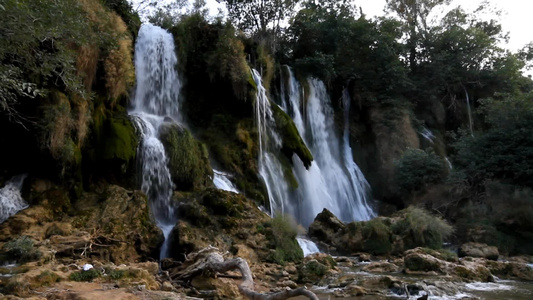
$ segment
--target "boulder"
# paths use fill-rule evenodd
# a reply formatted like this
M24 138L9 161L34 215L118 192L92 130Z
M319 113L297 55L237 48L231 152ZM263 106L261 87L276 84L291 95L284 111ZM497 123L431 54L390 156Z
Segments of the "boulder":
M417 251L421 248L417 248L410 250L406 251L404 259L404 263L407 273L416 272L414 273L423 272L425 273L430 272L437 274L445 274L443 269L444 265L444 261L434 257L421 251Z
M462 257L469 256L471 257L484 258L492 260L498 260L499 254L498 248L493 246L489 246L483 243L478 243L471 242L462 244L459 250L459 256Z
M347 226L341 221L331 212L324 207L323 211L316 216L314 222L310 226L308 232L309 236L331 245L336 245L335 240L338 239L337 234Z

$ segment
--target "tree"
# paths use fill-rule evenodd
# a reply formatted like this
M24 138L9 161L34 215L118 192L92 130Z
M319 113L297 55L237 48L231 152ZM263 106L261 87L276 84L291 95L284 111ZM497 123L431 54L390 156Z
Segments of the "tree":
M396 13L404 23L404 26L408 39L407 43L409 48L409 62L411 69L414 69L416 62L416 57L418 42L421 39L427 39L429 31L428 18L429 15L434 8L440 5L449 4L452 0L387 0L387 9L391 12Z
M229 18L232 19L236 26L242 30L263 35L270 31L275 33L279 33L282 21L290 17L295 7L299 0L225 0L229 14Z

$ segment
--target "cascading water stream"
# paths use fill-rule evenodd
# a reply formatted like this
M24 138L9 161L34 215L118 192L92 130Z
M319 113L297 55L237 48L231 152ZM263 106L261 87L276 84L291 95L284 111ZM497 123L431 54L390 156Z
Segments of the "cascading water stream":
M224 172L213 169L214 174L213 178L213 182L215 186L219 189L236 193L240 193L229 179L230 175L225 173Z
M473 122L471 108L469 95L467 90L466 87L463 86L465 92L466 98L467 109L469 124L469 130L472 137L474 137L473 128Z
M256 70L252 69L252 74L257 87L257 91L255 104L255 113L259 136L259 144L260 148L259 157L259 174L265 183L269 199L271 216L278 212L293 214L292 207L288 205L289 191L289 187L285 179L282 165L276 156L269 150L281 147L281 140L275 130L275 124L270 102L266 94L266 90L262 85L261 75Z
M159 139L159 129L162 124L169 121L180 121L178 98L179 100L180 81L175 68L177 64L174 42L171 34L159 27L148 24L142 24L135 47L136 89L133 104L133 108L130 112L130 116L138 129L141 133L142 141L138 149L138 155L140 163L141 181L141 189L147 195L151 211L159 228L161 228L165 236L165 242L161 249L160 258L167 257L167 243L170 232L177 221L171 199L174 187L168 167L168 160L163 145Z
M257 71L251 70L257 86L257 96L255 105L260 147L259 162L259 172L266 185L271 209L271 215L278 212L292 214L303 226L308 226L323 209L327 208L344 221L367 220L375 216L372 210L365 201L369 191L369 186L360 170L354 162L349 142L348 117L346 114L344 139L339 139L334 131L333 112L324 84L316 79L309 79L308 83L310 92L307 99L306 105L302 105L301 100L303 93L299 83L288 68L289 80L282 87L282 108L292 117L301 136L313 155L314 161L308 170L297 156L293 156L293 172L298 182L299 186L296 190L290 189L285 179L282 164L273 154L272 150L281 148L281 139L276 132L271 110L270 103L261 82L261 77Z
M28 207L28 205L22 197L21 193L21 189L26 175L19 175L14 177L7 181L4 187L0 189L0 224L7 220L11 216L24 209Z
M294 77L290 69L288 69L289 76L288 85L285 87L283 105L293 119L299 132L315 159L310 168L306 170L298 157L293 157L293 170L300 186L297 192L297 200L286 199L292 203L298 203L297 216L299 222L307 227L313 220L315 216L325 208L331 211L343 221L368 220L374 216L372 209L368 206L366 198L369 193L369 186L360 170L353 160L351 149L349 145L349 115L345 115L345 127L343 139L339 139L334 131L333 112L325 86L321 81L314 79L308 79L309 93L305 107L301 104L302 92L300 85ZM345 106L349 106L349 98L345 98Z

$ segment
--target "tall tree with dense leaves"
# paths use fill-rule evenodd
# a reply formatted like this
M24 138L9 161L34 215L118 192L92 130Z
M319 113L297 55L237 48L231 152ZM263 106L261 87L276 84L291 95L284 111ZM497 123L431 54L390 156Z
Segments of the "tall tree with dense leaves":
M268 31L278 32L282 24L281 23L292 15L295 7L299 0L225 0L230 18L241 30L247 31L253 34L258 33L261 35L265 35Z

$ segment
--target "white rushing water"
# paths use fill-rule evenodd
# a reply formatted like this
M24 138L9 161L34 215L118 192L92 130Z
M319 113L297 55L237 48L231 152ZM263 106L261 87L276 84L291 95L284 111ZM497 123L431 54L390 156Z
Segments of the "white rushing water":
M19 175L14 177L7 181L4 187L0 189L0 223L2 223L6 220L11 216L24 209L28 207L28 205L22 197L21 193L21 189L26 175Z
M257 71L253 69L252 74L257 87L256 101L254 103L256 120L259 136L259 144L260 148L259 157L259 174L266 186L270 205L270 215L272 216L276 213L289 214L294 215L293 206L288 204L289 198L289 187L284 175L282 164L276 156L271 151L281 148L281 140L275 129L275 122L273 118L273 113L271 108L271 104L266 94L266 91L262 84L261 76Z
M161 258L168 257L167 248L168 236L176 222L175 212L171 202L172 194L174 187L168 167L168 161L163 145L159 139L159 129L164 122L169 120L180 121L178 98L179 100L180 81L175 68L177 63L174 42L171 34L159 27L148 24L143 24L139 32L135 48L136 86L135 95L133 101L133 108L130 112L132 119L141 133L142 139L138 152L141 168L141 189L148 197L151 211L158 225L162 230L165 236L165 242L161 250Z
M298 204L298 221L306 227L314 220L315 216L325 208L331 211L343 221L370 220L375 214L368 205L366 199L370 192L368 183L353 159L352 151L349 144L349 105L350 101L348 93L344 93L345 123L342 140L335 131L334 115L329 96L324 83L316 79L308 79L309 95L304 95L301 86L294 77L290 69L288 69L289 76L288 85L282 87L284 97L282 106L293 119L300 134L313 155L314 161L308 170L304 168L299 158L293 157L294 172L300 185L297 194L297 199L290 202ZM304 96L307 101L303 104Z
M317 253L321 252L320 251L315 243L312 241L302 237L299 237L298 236L297 241L301 249L303 250L304 256L305 257L311 254Z
M213 169L214 174L213 178L213 182L215 186L219 189L236 193L240 193L230 180L229 178L231 177L229 174Z
M435 136L431 130L430 130L426 127L422 127L421 131L419 131L420 135L430 142L432 145L434 142L436 137Z

